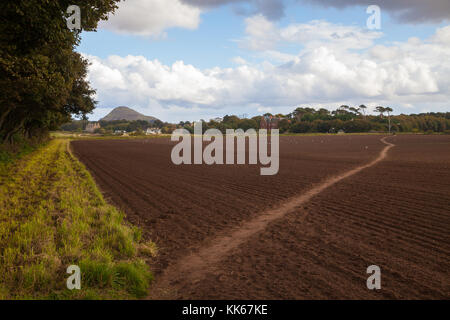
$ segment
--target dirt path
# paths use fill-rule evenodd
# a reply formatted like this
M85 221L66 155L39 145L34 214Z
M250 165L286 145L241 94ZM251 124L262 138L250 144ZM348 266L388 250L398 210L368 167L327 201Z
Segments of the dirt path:
M153 284L149 299L169 299L175 297L177 290L177 284L184 282L196 283L200 281L204 274L213 272L220 267L217 263L225 257L232 250L244 243L252 236L262 231L267 227L269 223L281 218L303 204L329 187L340 181L356 174L365 169L373 166L384 159L387 155L387 152L395 145L386 141L387 136L380 140L386 145L375 159L368 163L357 167L339 175L333 176L304 193L287 201L275 208L264 211L253 219L245 222L238 227L226 233L223 232L197 251L182 258L174 264L169 266L156 280ZM306 217L305 213L302 219Z

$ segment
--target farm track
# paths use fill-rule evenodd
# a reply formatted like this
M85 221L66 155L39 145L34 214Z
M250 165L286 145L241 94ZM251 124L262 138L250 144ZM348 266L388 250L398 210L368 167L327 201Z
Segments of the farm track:
M262 231L272 222L281 218L286 214L300 206L336 183L378 163L384 159L389 149L396 145L387 142L385 137L380 140L386 145L375 159L366 164L362 165L340 174L329 178L303 193L288 200L277 207L259 213L255 218L246 222L231 230L227 230L224 235L220 235L196 252L183 258L175 264L166 269L163 274L156 283L154 290L156 297L163 292L170 292L171 288L171 283L178 281L199 282L205 273L211 273L221 267L216 264L227 255L232 250L238 247L248 239L254 235ZM302 214L302 219L306 218L306 214Z
M450 242L450 138L443 136L400 136L388 138L397 145L381 163L374 160L386 146L375 136L328 136L324 137L280 137L280 171L277 176L259 177L259 166L175 166L170 163L171 142L153 138L147 141L77 141L72 143L75 153L88 167L107 196L127 213L129 220L142 226L148 236L157 242L161 253L152 267L156 272L156 282L150 298L226 298L246 298L250 299L281 298L299 299L308 298L364 299L409 298L449 298ZM373 263L382 268L382 290L375 292L367 290L365 269ZM323 180L332 183L320 189Z

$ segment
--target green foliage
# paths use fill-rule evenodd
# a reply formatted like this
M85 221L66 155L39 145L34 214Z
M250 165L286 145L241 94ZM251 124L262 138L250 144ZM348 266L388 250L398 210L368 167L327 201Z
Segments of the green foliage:
M380 116L367 115L365 109L367 108L363 105L356 108L344 105L331 112L323 108L318 110L311 108L296 108L293 112L286 115L278 114L275 117L270 114L265 114L264 116L271 116L277 121L277 125L281 133L335 133L340 130L351 133L366 132L387 132L389 128L389 120L391 124L391 131L396 132L437 132L442 133L450 129L450 113L430 113L392 116L393 108L377 106L376 111L380 113ZM228 129L239 129L247 130L250 128L259 129L263 115L251 118L242 118L232 115L226 115L221 123L211 120L208 122L203 122L203 131L213 128L219 129L223 133ZM185 122L181 122L177 125L166 125L163 129L163 133L170 133L177 128L184 128L193 134L194 130L193 123ZM172 131L168 130L169 127Z
M310 122L304 121L298 121L292 126L291 131L294 133L306 133L311 131L311 126Z
M40 1L25 0L21 1L0 1L0 8L0 86L0 139L4 142L13 142L12 137L17 133L30 137L45 137L48 131L55 129L61 124L70 120L72 115L82 117L91 112L96 104L93 98L95 91L91 89L86 79L88 61L73 50L80 40L80 31L71 32L67 27L65 18L68 5L79 5L81 9L81 25L83 30L94 31L100 20L107 19L108 13L113 12L119 0L80 0L72 1L58 0Z
M15 161L32 152L47 142L48 141L42 141L39 139L26 139L22 136L17 134L12 136L14 144L0 144L0 172L3 166L4 167L11 164Z
M84 260L79 263L80 269L83 270L84 276L81 281L89 287L106 288L113 288L116 290L125 290L130 294L139 298L145 297L148 293L148 284L153 278L144 261L137 261L133 263L127 263L123 262L116 264L106 263L89 260Z

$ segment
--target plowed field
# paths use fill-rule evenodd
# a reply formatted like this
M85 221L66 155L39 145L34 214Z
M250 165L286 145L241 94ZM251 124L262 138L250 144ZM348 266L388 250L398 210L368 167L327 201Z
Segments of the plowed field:
M260 165L173 165L169 155L174 144L168 139L75 141L71 145L75 153L91 172L108 199L126 212L128 219L144 228L146 235L158 244L160 252L152 267L156 274L156 280L150 298L299 299L450 298L450 136L393 136L381 141L379 136L336 136L280 137L280 170L276 176L259 176ZM382 290L371 291L366 288L366 267L374 264L381 268Z

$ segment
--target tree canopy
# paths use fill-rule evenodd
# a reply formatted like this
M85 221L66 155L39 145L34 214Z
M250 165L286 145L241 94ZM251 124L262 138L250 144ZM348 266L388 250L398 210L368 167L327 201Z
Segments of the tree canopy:
M54 129L74 116L82 117L94 110L95 104L93 97L95 92L86 79L88 61L74 50L79 43L82 30L95 31L99 21L107 19L108 15L116 9L119 0L82 0L66 1L48 0L44 1L22 0L17 1L7 0L0 3L0 88L0 137L4 142L11 141L13 136L18 133L28 136L43 136L49 130ZM78 5L81 10L81 30L70 31L65 19L69 16L66 12L69 5Z

